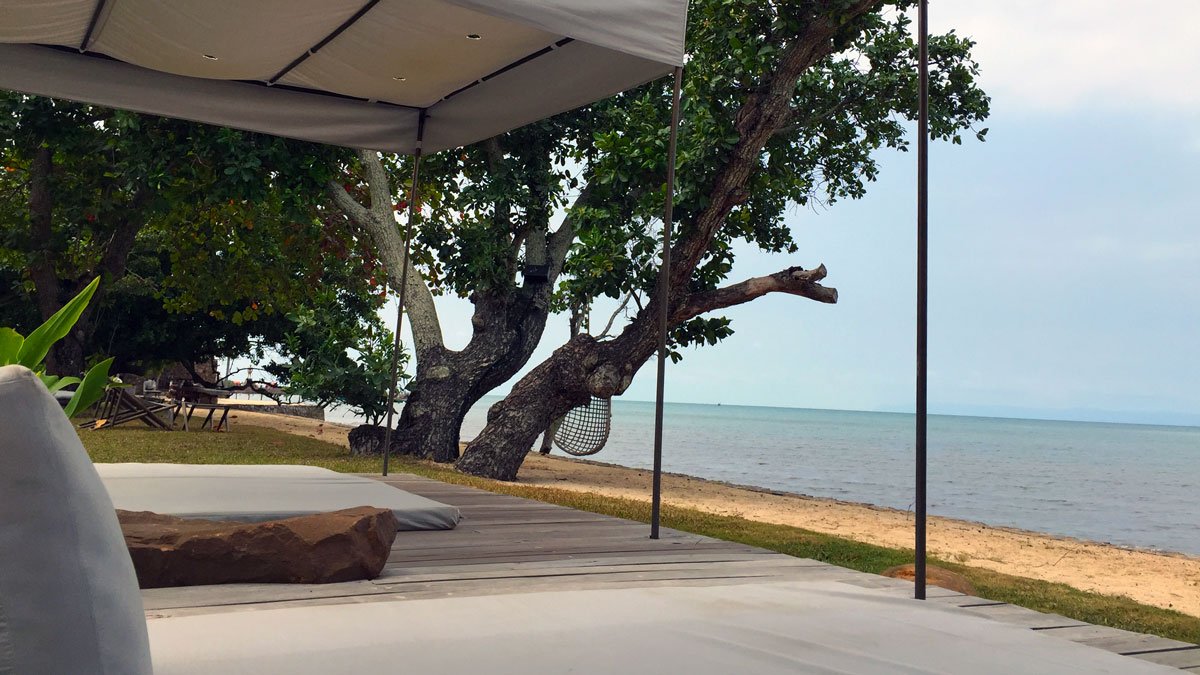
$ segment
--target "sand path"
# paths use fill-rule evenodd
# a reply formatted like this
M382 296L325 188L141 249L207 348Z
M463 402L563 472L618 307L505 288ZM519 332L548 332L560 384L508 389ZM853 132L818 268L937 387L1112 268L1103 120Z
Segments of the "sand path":
M1200 558L1138 550L933 516L929 521L928 544L931 555L1013 575L1062 583L1084 590L1126 596L1138 601L1200 617ZM716 514L734 515L757 521L794 526L882 546L912 548L912 520L909 512L854 503L765 491L677 475L665 475L663 486L664 502ZM526 461L519 475L519 483L649 501L650 474L646 471L560 457L533 454ZM237 421L319 438L346 446L349 427L300 418L239 411Z

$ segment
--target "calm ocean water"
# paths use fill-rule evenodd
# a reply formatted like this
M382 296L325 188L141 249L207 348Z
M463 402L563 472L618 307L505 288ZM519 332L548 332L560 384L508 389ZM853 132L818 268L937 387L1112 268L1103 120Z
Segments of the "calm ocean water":
M929 511L934 514L1130 546L1144 547L1200 555L1200 428L947 416L929 417ZM663 463L666 471L770 489L905 509L911 508L913 489L913 417L908 414L817 410L724 405L666 404ZM637 468L652 466L653 404L618 400L613 405L613 429L608 445L592 459ZM472 409L463 426L463 440L473 438L484 425L486 408L498 399L489 396Z

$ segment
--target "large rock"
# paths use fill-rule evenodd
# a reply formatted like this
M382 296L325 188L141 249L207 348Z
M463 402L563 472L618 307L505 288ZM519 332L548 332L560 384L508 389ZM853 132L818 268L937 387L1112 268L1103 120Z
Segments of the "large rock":
M349 431L348 438L351 455L358 456L367 456L382 455L387 427L375 425L361 425ZM393 453L395 449L396 441L395 434L393 434Z
M397 522L391 510L366 507L358 507L328 513L255 523L186 519L147 512L116 511L141 588L231 583L326 583L376 578L382 570L397 532Z
M969 595L976 595L976 591L970 581L960 574L943 568L927 565L925 575L927 584ZM906 564L889 568L881 572L883 576L914 581L916 576L914 564Z

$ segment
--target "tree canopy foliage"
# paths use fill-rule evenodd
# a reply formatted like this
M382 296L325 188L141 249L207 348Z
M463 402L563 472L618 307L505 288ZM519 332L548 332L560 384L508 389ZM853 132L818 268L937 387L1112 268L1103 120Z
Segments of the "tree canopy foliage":
M354 325L375 316L383 286L371 244L359 241L339 220L322 221L323 186L344 150L226 129L17 94L1 94L0 109L0 319L18 326L37 324L97 274L103 278L91 308L68 339L74 348L58 359L77 363L98 352L115 356L117 369L135 369L169 361L190 364L213 357L237 357L270 346L284 346L295 325L286 315L303 307ZM333 292L314 294L311 289L322 284Z

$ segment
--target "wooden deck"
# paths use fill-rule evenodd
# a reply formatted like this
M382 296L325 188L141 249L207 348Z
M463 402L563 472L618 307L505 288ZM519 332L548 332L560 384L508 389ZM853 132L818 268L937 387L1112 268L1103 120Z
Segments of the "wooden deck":
M465 518L453 531L402 532L397 538L384 573L376 580L326 585L235 585L143 590L146 614L157 617L239 611L286 606L638 586L719 585L781 581L830 580L872 589L891 596L907 596L913 591L910 583L706 537L664 529L660 540L650 540L644 524L401 474L379 479L404 490L459 507ZM962 611L1133 657L1200 673L1200 646L1086 623L931 587L928 601L958 607Z

